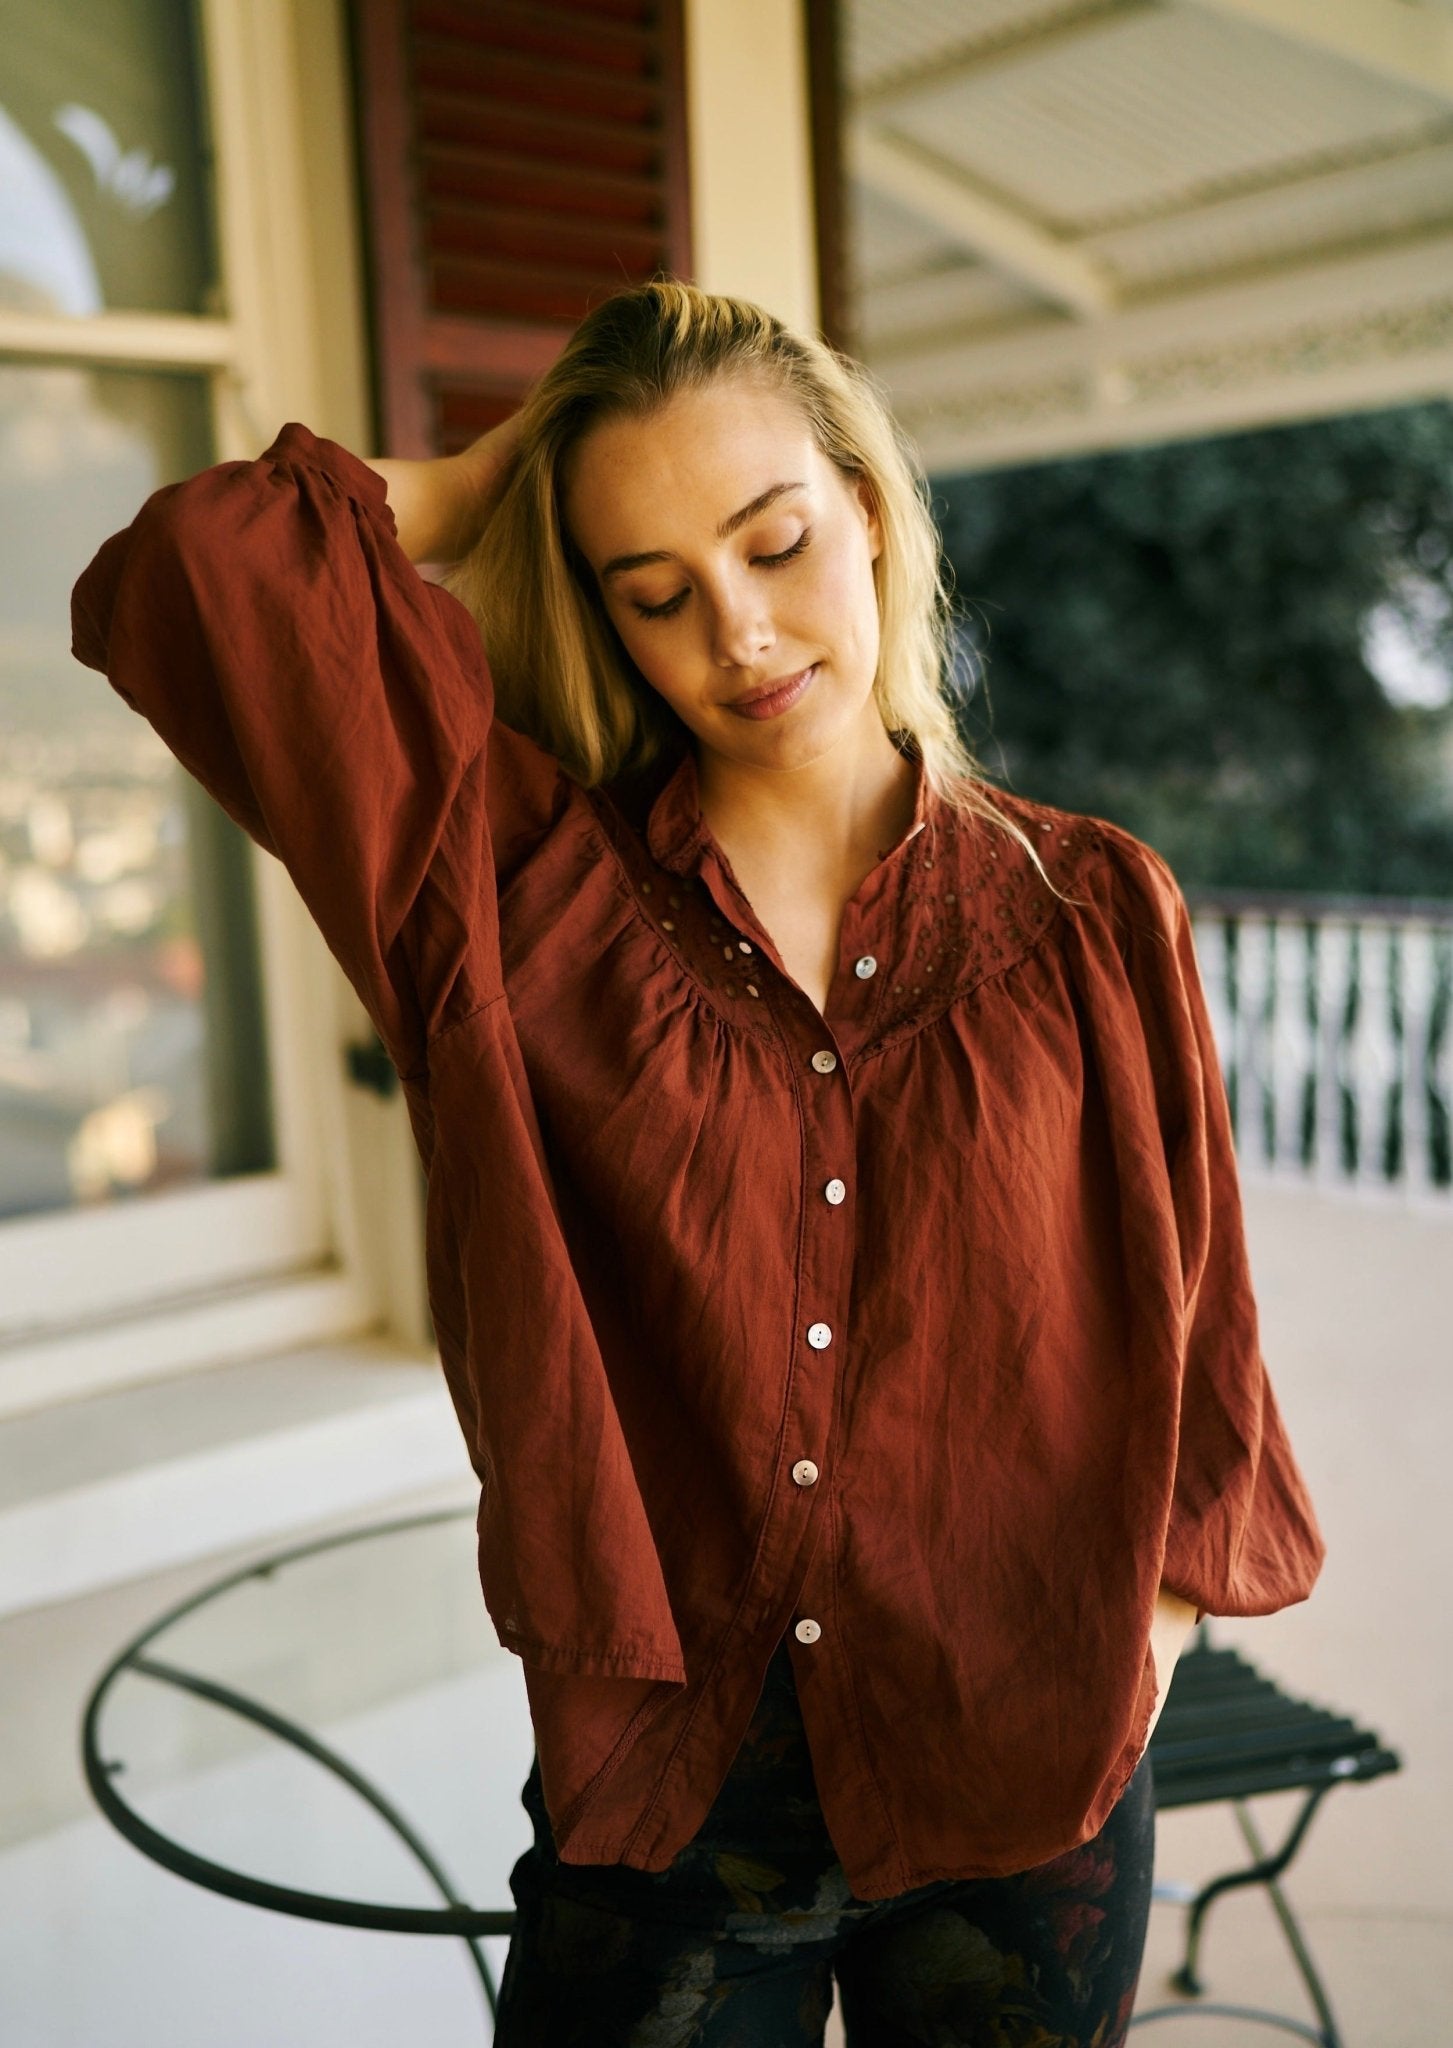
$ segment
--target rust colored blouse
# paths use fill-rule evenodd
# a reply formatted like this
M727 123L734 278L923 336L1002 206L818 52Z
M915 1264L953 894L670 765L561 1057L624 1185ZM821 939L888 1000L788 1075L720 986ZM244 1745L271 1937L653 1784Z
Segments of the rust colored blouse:
M585 790L534 742L496 719L480 635L459 602L420 576L400 547L382 478L342 448L291 422L257 461L224 463L156 492L88 566L73 594L74 653L106 677L236 822L285 865L399 1071L426 1176L429 1296L441 1360L480 1490L477 1558L498 1640L522 1659L549 1814L563 1860L663 1870L703 1822L750 1720L771 1653L786 1633L826 1823L855 1895L871 1901L938 1879L1017 1873L1097 1833L1141 1757L1157 1691L1150 1628L1161 1583L1211 1615L1263 1615L1308 1597L1325 1547L1261 1357L1227 1105L1182 894L1162 858L1120 827L990 788L1075 904L1056 901L1012 837L936 801L917 758L916 817L848 902L826 1014L795 985L702 817L690 748L629 782Z

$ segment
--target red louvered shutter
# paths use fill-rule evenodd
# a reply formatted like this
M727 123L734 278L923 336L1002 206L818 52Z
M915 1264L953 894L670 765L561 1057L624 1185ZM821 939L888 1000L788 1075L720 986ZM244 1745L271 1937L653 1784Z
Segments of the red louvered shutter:
M585 311L612 290L662 271L690 274L681 0L356 0L352 10L381 453L405 457L454 452L511 411L528 384L548 365Z

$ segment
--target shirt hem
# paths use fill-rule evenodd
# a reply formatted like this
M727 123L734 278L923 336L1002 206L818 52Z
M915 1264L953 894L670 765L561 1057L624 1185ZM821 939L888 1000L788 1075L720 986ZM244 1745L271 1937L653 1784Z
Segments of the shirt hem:
M637 1651L622 1649L607 1651L542 1642L511 1631L496 1629L502 1647L544 1671L570 1676L618 1676L685 1684L687 1676L683 1660L666 1657L654 1649Z

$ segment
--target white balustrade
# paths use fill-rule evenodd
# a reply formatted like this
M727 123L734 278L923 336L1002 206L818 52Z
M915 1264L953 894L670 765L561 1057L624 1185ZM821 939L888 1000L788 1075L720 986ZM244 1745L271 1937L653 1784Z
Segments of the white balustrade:
M1270 1118L1273 1134L1274 1163L1300 1165L1302 1159L1304 1101L1315 1072L1316 1044L1309 1013L1311 997L1309 927L1305 919L1281 915L1273 922L1272 1013L1270 1036Z
M1271 1106L1271 1035L1275 994L1270 919L1251 913L1238 920L1236 958L1237 1012L1233 1036L1237 1062L1237 1141L1243 1158L1269 1164L1271 1156L1268 1140L1268 1112Z
M1379 899L1267 897L1194 891L1193 928L1201 977L1234 1119L1239 1162L1244 1170L1297 1177L1323 1185L1453 1203L1453 904L1401 906Z
M1198 913L1191 918L1198 968L1223 1070L1229 1064L1233 1045L1233 1008L1229 974L1229 925L1225 917L1217 913Z
M1346 1180L1344 1130L1356 1087L1348 1048L1347 1027L1353 995L1355 971L1354 928L1348 919L1331 915L1320 920L1316 928L1316 1001L1318 1024L1315 1070L1316 1108L1312 1177L1323 1184L1340 1184Z
M1431 1019L1436 980L1433 931L1427 925L1404 925L1400 935L1400 992L1403 1027L1401 1035L1400 1097L1403 1173L1411 1190L1425 1193L1432 1187L1431 1168L1432 1122L1427 1090L1428 1045L1426 1032L1408 1028L1410 1020Z

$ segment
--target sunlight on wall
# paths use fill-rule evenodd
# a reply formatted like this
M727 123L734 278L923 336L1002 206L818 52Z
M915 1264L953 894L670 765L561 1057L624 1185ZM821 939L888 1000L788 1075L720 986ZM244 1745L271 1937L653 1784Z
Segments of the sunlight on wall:
M704 287L760 302L789 323L815 329L818 318L806 57L800 9L777 0L686 0L686 37L695 276Z

